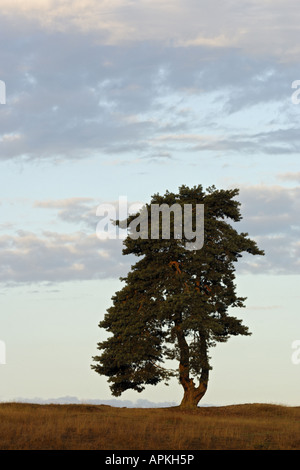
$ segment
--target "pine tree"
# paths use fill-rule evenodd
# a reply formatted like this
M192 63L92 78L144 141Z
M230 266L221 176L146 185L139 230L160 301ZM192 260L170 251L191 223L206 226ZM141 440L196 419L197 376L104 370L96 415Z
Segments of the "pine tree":
M127 276L121 279L126 285L112 297L112 305L98 326L111 334L105 341L97 343L102 355L92 358L95 363L91 366L97 373L107 376L113 396L120 396L124 391L131 389L141 392L147 384L155 385L163 381L167 384L170 378L176 376L184 391L181 408L195 408L207 390L210 370L209 349L219 342L226 342L231 335L250 335L248 328L237 318L229 314L229 307L244 307L245 297L236 296L234 263L246 252L255 255L264 255L254 241L248 238L248 233L238 233L229 222L241 221L240 203L234 199L239 193L239 189L217 190L214 185L205 190L200 185L192 187L180 186L178 194L167 192L162 196L156 193L144 208L149 215L151 205L178 204L183 210L185 204L192 204L194 216L197 204L204 204L204 243L202 249L186 249L188 239L178 236L178 227L173 223L170 239L148 239L142 236L142 230L151 229L151 217L147 218L148 227L140 227L140 239L129 235L124 241L123 255L133 254L141 258L131 269ZM140 213L129 216L126 222L129 225L138 220ZM165 367L169 362L180 366L172 369ZM121 227L122 221L116 221Z

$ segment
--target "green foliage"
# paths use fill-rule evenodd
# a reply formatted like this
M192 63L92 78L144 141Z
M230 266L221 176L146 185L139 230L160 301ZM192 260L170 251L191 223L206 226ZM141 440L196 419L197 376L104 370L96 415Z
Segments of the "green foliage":
M229 222L241 221L240 203L234 199L239 193L238 189L228 190L217 190L213 185L204 192L201 185L190 188L181 185L177 194L166 192L163 196L155 194L147 208L152 204L194 204L204 204L205 213L204 232L204 247L199 250L187 250L185 247L186 239L178 239L174 229L169 240L133 239L129 236L124 241L123 255L134 254L141 258L132 268L126 277L121 279L126 285L112 297L113 305L108 310L99 326L111 334L106 340L97 345L102 354L92 359L97 363L91 366L97 373L108 376L113 395L117 396L129 388L141 392L147 384L155 385L162 380L166 381L175 374L179 377L179 372L167 370L163 366L166 360L178 360L180 364L185 366L188 376L199 378L202 373L210 369L208 350L218 342L226 342L231 335L250 335L248 328L238 319L228 313L229 307L244 307L245 298L236 296L234 263L246 252L255 255L264 255L253 240L249 239L247 233L238 233ZM128 224L140 214L134 214L127 219ZM150 217L148 223L150 229L151 221Z

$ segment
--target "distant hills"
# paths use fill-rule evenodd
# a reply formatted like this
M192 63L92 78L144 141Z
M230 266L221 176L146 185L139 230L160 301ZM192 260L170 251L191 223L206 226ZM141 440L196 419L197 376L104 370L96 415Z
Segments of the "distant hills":
M160 408L178 406L178 403L172 402L160 402L156 403L145 399L139 399L135 402L128 400L108 399L110 400L92 399L80 399L74 396L63 396L65 397L52 398L44 399L39 397L29 398L25 398L19 397L9 401L20 403L48 404L83 404L102 405L106 405L118 407L135 408ZM213 405L203 404L202 406L215 406Z

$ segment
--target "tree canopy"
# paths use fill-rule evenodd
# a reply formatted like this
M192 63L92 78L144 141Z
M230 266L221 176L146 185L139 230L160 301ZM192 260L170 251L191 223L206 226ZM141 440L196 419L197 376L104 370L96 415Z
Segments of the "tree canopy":
M219 190L212 186L204 191L201 185L190 188L184 185L179 188L178 193L167 192L163 195L155 194L145 208L149 209L154 204L180 205L183 209L185 205L192 204L194 216L197 204L204 204L204 242L201 249L187 249L188 240L184 235L179 239L175 223L168 239L158 239L130 237L130 231L124 242L123 255L133 254L140 258L127 275L121 279L126 285L112 297L112 303L99 326L111 335L97 345L101 355L93 357L95 363L91 366L97 373L107 376L113 396L118 396L130 388L140 393L148 384L155 385L162 381L166 382L175 375L184 389L181 407L195 407L207 390L210 367L209 349L219 342L225 342L232 336L251 334L246 326L228 310L233 307L244 307L246 298L236 296L235 265L244 252L254 255L264 255L263 251L258 248L256 242L248 238L248 233L239 233L231 224L241 221L240 204L235 198L239 193L239 189ZM129 226L140 214L132 214L126 221ZM175 364L176 368L168 369L167 364ZM150 209L148 225L151 230Z

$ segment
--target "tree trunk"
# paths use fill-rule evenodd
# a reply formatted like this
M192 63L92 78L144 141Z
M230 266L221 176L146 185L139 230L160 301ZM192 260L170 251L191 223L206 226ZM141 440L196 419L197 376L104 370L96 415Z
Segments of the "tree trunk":
M189 363L189 347L179 323L175 327L178 344L180 351L179 378L180 383L184 390L184 395L179 408L186 409L192 409L196 408L199 402L206 392L208 386L209 368L207 360L206 342L204 340L201 347L202 353L206 359L207 367L203 368L200 377L199 386L195 386L193 379L190 378L189 373L190 366Z
M189 379L188 381L184 381L180 380L181 383L184 389L184 395L179 408L186 409L192 409L197 408L199 402L205 394L207 389L208 383L208 371L203 371L201 375L200 383L198 387L195 386L193 379ZM204 379L203 376L207 376L207 379Z

